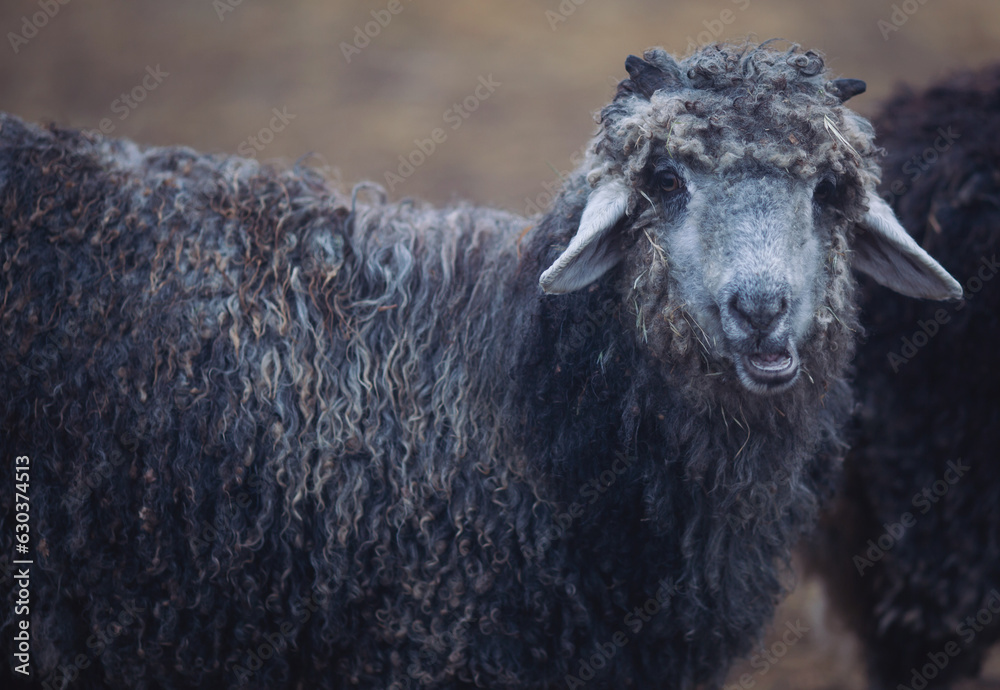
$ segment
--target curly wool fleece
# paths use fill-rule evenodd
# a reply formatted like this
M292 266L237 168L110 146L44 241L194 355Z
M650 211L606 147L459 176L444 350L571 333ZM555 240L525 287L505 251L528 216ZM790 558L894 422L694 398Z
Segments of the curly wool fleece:
M132 144L0 117L0 419L4 456L28 454L32 461L32 662L39 680L85 687L555 688L588 680L588 687L686 688L720 683L731 660L748 651L782 593L790 547L812 518L843 452L839 429L851 402L842 376L852 349L854 309L842 253L861 202L847 206L830 242L828 310L804 356L810 372L783 394L761 398L741 388L728 368L697 349L671 346L690 318L669 301L667 262L648 241L634 244L619 268L587 290L559 296L542 295L537 280L578 226L591 178L615 167L637 182L656 141L707 168L733 166L740 151L801 176L823 161L865 187L876 176L869 130L825 89L822 62L815 54L717 45L682 61L680 95L633 98L625 81L585 162L546 216L530 220L470 205L442 208L345 198L308 170L276 171L251 161ZM8 481L0 491L0 554L13 554L13 494ZM15 595L8 594L0 630L10 659ZM855 153L824 125L828 117Z
M822 58L812 50L802 54L796 47L784 52L746 46L741 48L707 48L676 64L662 49L648 50L643 57L676 79L675 87L656 91L649 99L618 99L602 111L603 131L599 151L632 179L642 172L652 152L665 148L668 154L681 157L695 167L721 173L750 159L800 177L810 177L822 169L857 177L852 181L865 188L878 182L879 171L871 126L867 121L842 105L844 98L825 71Z

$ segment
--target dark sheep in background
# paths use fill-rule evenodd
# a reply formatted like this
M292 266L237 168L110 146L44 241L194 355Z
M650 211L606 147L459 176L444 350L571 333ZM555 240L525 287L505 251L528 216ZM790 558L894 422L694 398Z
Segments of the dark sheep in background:
M847 458L843 492L822 524L821 536L812 547L812 557L826 577L837 609L843 610L861 638L874 688L947 688L954 680L978 674L985 651L1000 638L1000 372L993 349L1000 336L1000 164L1000 65L979 72L955 75L922 92L904 91L891 100L875 121L880 144L888 150L881 189L918 243L934 255L965 286L965 302L937 306L900 298L875 284L865 284L863 300L868 340L858 348L856 385L860 406L854 449Z
M159 149L0 118L0 387L3 458L30 457L32 661L37 681L86 687L352 687L393 688L713 687L759 634L787 584L789 548L812 522L845 450L840 430L852 403L843 375L852 352L856 320L850 264L909 295L942 299L959 294L956 282L908 237L873 191L879 170L870 125L841 104L864 87L857 80L829 80L820 55L765 46L709 46L679 63L659 49L633 58L587 155L547 214L531 219L467 205L441 209L340 195L311 171L276 171L251 161ZM6 482L0 496L0 558L14 553L14 495ZM0 629L9 659L18 618L9 604Z

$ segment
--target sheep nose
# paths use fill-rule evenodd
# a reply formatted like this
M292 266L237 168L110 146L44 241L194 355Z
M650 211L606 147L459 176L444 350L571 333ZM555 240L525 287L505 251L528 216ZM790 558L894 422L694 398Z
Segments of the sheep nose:
M729 315L739 328L749 335L760 334L767 334L776 328L788 310L788 300L784 290L769 290L767 291L738 291L729 298L728 305Z

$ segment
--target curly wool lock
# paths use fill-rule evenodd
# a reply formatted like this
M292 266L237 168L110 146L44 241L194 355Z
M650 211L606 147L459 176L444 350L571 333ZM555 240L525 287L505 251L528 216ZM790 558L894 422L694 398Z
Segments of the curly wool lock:
M75 678L76 687L306 687L551 688L574 682L595 641L613 640L628 613L655 597L661 608L589 683L591 687L686 688L719 685L731 660L748 651L782 593L790 547L811 522L844 449L839 430L851 403L843 372L851 353L856 321L847 259L856 226L870 222L864 196L875 174L870 129L845 107L815 54L757 46L712 46L677 64L660 50L628 61L629 70L588 154L547 214L530 220L483 208L390 204L358 187L347 199L309 170L277 171L251 161L151 148L0 118L0 285L0 421L5 447L31 452L37 562L33 576L33 656L41 678L57 679L94 631L114 630ZM662 153L681 163L753 186L757 167L770 183L792 185L817 224L814 278L794 305L810 320L800 336L801 375L787 377L766 396L742 383L734 355L683 297L685 261L665 251L677 198L654 204L646 175ZM615 487L563 521L586 485L611 470ZM809 202L818 172L837 176L842 189L831 206ZM0 493L0 553L12 554L11 493ZM6 613L0 632L9 641L14 619ZM596 216L607 227L583 233ZM570 294L543 295L542 283Z

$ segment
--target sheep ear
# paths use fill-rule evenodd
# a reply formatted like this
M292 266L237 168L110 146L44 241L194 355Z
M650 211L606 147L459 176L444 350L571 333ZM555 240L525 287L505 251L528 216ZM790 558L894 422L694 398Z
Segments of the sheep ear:
M960 284L937 262L911 238L896 218L890 206L878 196L869 194L869 209L860 225L860 231L854 240L852 265L856 269L869 275L880 284L909 297L941 300L962 298L963 292Z
M540 285L544 292L552 294L572 292L592 283L620 261L624 252L610 231L625 216L628 204L629 192L623 180L615 178L600 185L590 193L576 233L565 250L540 277Z

